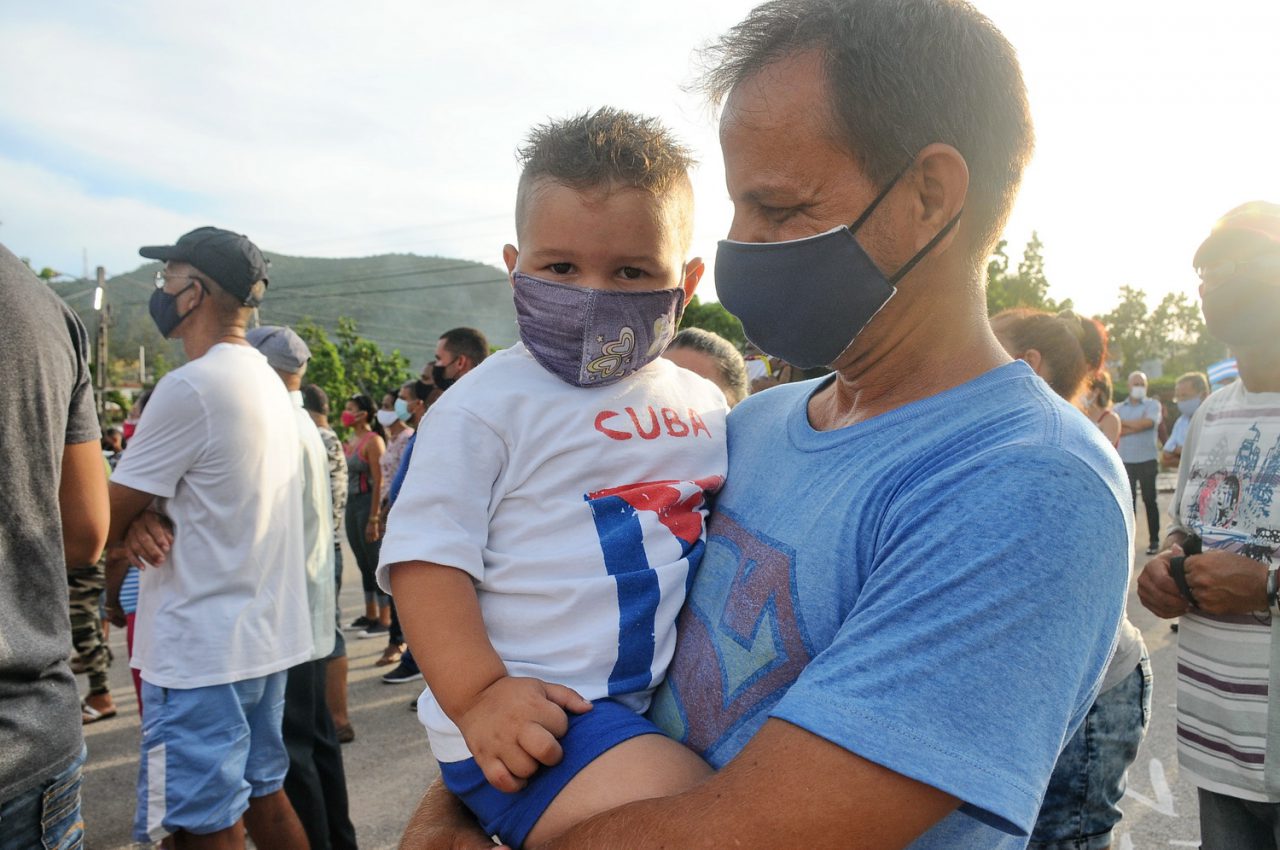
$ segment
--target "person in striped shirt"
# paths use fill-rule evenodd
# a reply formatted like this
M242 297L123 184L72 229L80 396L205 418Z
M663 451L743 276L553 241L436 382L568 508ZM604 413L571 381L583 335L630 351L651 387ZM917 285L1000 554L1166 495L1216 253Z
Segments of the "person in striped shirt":
M1255 202L1236 208L1219 220L1194 257L1207 327L1215 337L1228 344L1238 360L1240 380L1212 394L1192 416L1182 453L1172 511L1175 520L1161 553L1146 564L1137 586L1142 603L1159 617L1182 616L1178 652L1177 736L1180 768L1198 787L1203 850L1248 850L1280 847L1280 707L1268 699L1279 666L1270 662L1280 643L1274 624L1279 613L1276 570L1280 569L1280 512L1275 502L1280 483L1280 335L1275 334L1280 308L1280 205Z

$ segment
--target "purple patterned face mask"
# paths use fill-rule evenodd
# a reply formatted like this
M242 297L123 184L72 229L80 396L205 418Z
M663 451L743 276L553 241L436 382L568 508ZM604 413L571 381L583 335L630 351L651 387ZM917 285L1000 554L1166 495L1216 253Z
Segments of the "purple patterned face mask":
M514 299L521 340L537 362L557 377L574 386L589 387L612 384L636 372L660 356L674 335L683 311L684 291L680 288L651 291L623 291L588 289L541 279L522 273L513 273Z

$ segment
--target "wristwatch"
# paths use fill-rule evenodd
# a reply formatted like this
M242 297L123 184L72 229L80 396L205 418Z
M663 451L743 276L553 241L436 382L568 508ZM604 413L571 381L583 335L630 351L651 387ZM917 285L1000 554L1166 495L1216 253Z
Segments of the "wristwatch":
M1268 568L1266 591L1269 609L1273 617L1280 617L1280 584L1278 584L1278 571L1280 571L1280 561L1273 561Z

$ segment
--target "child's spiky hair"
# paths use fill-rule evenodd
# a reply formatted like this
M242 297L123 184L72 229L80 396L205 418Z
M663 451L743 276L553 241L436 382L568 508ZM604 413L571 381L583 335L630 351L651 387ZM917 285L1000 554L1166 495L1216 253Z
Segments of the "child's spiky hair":
M527 196L535 181L548 179L578 190L624 187L644 189L657 197L681 194L681 230L686 245L691 235L691 208L692 194L688 171L695 162L690 152L658 119L608 107L564 119L535 126L518 152L518 160L522 166L517 202L517 227L522 220Z

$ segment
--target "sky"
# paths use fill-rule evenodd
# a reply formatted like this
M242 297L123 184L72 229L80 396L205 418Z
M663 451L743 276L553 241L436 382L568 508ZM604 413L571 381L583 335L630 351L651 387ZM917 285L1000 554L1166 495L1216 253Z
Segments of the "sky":
M741 19L753 4L744 0L650 0L641 4L551 0L534 3L301 2L86 0L71 4L0 3L0 217L0 243L33 263L75 276L102 264L110 276L137 268L139 245L169 243L190 228L210 223L244 232L268 252L331 257L411 252L501 264L501 246L514 241L515 149L532 125L606 104L659 116L697 152L694 254L711 263L731 218L716 135L716 114L688 86L697 77L697 49ZM1270 0L1077 0L1071 3L976 0L1019 52L1037 130L1037 150L1006 231L1015 260L1034 229L1043 241L1051 295L1095 314L1111 309L1123 284L1145 290L1152 304L1168 292L1195 292L1190 258L1216 217L1247 199L1280 200L1279 4ZM714 296L710 272L701 293Z

